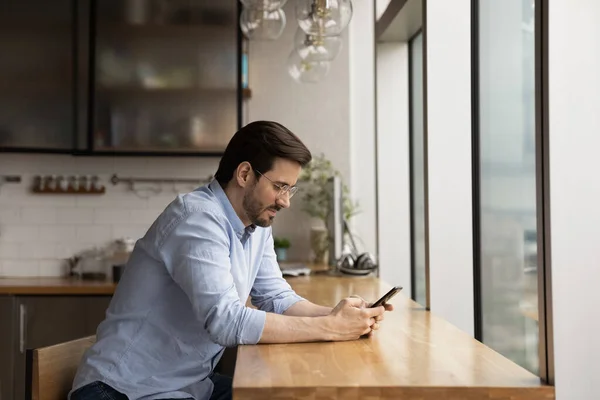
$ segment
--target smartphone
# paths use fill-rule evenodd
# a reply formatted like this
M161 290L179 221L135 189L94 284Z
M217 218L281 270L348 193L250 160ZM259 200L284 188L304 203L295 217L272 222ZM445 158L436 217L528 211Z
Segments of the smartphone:
M392 288L392 289L371 305L371 308L373 308L381 306L385 304L399 292L403 289L399 286L396 286Z

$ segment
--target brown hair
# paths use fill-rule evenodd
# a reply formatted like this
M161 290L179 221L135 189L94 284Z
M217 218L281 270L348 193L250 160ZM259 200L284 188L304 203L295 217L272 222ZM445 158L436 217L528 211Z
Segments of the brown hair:
M271 169L276 158L283 158L297 162L303 167L311 161L312 156L309 150L295 134L281 124L270 121L256 121L246 125L236 132L228 144L219 164L215 177L223 188L231 180L236 169L244 161L249 162L254 170L265 173Z

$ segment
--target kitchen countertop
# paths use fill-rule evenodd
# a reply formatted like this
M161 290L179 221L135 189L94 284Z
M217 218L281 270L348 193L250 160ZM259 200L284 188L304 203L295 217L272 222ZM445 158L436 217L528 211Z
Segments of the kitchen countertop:
M11 277L0 277L0 295L112 295L117 285L111 281L105 281L83 280L74 278L62 277L25 277L21 278ZM328 268L324 266L305 264L314 272L320 272ZM291 267L298 263L290 263ZM287 264L283 263L284 267Z
M346 342L332 342L239 346L233 388L235 398L250 400L277 397L282 399L304 397L393 399L400 398L425 400L443 398L463 399L490 398L520 400L554 400L554 388L543 384L539 378L413 302L406 293L401 293L390 302L395 305L395 311L386 315L380 331L372 338ZM376 299L388 290L390 285L373 277L341 277L321 275L288 279L288 283L302 296L317 303L333 306L342 298L351 294L357 294L368 300ZM116 286L113 282L87 281L69 278L0 278L0 295L112 295Z
M455 399L550 400L555 398L554 387L545 385L538 377L483 344L443 319L428 311L410 299L410 293L401 292L389 302L395 306L394 312L387 313L379 331L372 338L343 342L328 342L281 344L266 344L238 346L233 385L233 397L238 400L311 398L328 399L399 399L414 400ZM316 303L333 306L341 299L351 294L356 294L371 302L389 290L390 285L374 277L358 279L352 277L310 276L289 279L289 283L298 294Z
M0 295L113 295L116 285L110 281L98 281L74 279L75 278L46 277L48 278L0 278Z

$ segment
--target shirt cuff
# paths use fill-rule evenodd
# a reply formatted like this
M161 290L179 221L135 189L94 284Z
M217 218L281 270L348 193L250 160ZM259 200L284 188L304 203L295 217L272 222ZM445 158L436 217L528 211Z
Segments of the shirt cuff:
M283 314L293 305L300 301L306 300L304 298L294 293L294 294L289 295L284 298L276 300L274 304L275 313L279 314Z
M239 344L257 344L262 336L266 320L266 313L263 311L245 307L244 314L240 328L240 331L238 337Z

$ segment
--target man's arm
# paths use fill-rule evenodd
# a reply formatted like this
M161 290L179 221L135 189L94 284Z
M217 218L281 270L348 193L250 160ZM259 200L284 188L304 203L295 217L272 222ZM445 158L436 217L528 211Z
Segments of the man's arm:
M321 306L313 303L307 300L301 300L289 307L284 313L284 315L289 316L308 317L312 317L327 316L332 312L333 308L329 307Z
M382 316L385 310L383 306L374 308L364 308L362 299L355 297L350 297L341 301L327 316L311 317L302 317L282 315L267 312L264 328L259 343L285 343L298 342L355 340L363 335L368 334L379 327L376 321Z
M212 341L226 347L242 344L254 344L258 342L264 327L266 317L265 312L246 307L240 299L231 274L229 247L229 238L224 227L226 223L221 216L208 211L199 210L186 213L179 217L179 221L159 247L159 252L171 277L184 291L190 302L196 317L208 334Z
M318 305L307 300L303 300L294 304L285 311L283 315L290 316L312 317L327 316L334 310L332 308ZM356 306L359 308L365 308L370 307L371 304L359 296L353 295L349 297L360 299L360 304ZM384 307L386 311L392 311L394 307L390 304L385 304ZM381 315L376 317L376 322L383 320L383 315Z
M253 305L263 311L279 314L283 314L288 310L304 299L295 293L287 281L283 278L282 273L276 258L273 241L272 231L270 229L263 244L263 255L250 294ZM292 314L299 316L308 316L303 314Z
M384 307L371 309L361 308L363 302L355 297L342 300L330 315L318 317L294 317L247 308L240 300L231 275L228 248L228 238L223 229L223 221L219 221L217 216L208 212L194 212L183 217L164 242L159 245L159 254L164 261L168 272L186 294L190 301L197 319L201 322L213 341L226 347L242 344L269 343L281 343L332 340L353 340L377 328L376 318L383 314ZM281 313L303 299L283 288L276 291L272 305L276 308L285 308ZM266 298L271 298L270 293L266 293Z

